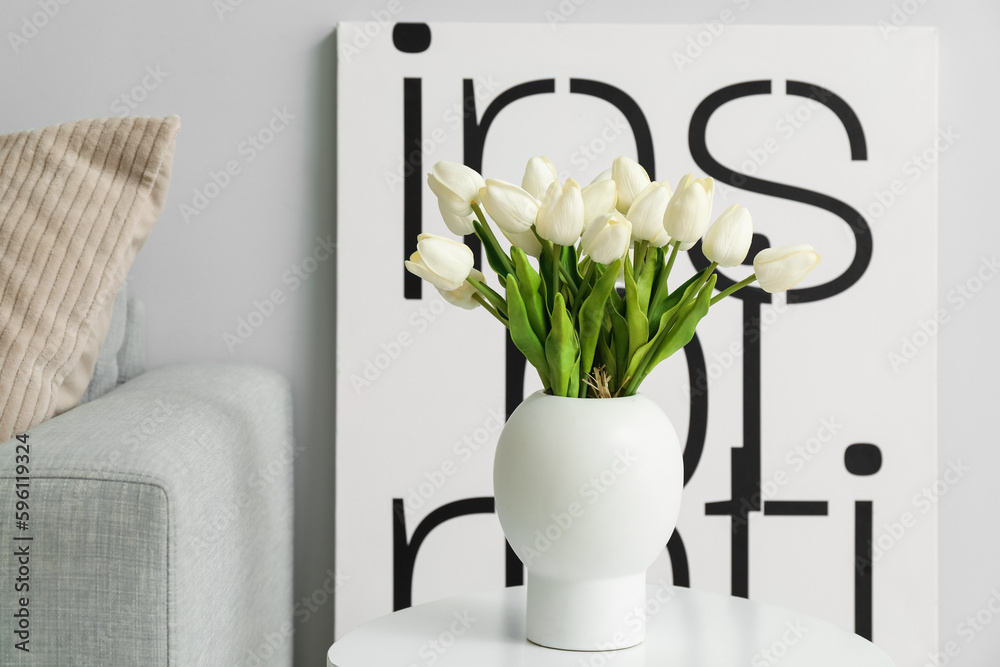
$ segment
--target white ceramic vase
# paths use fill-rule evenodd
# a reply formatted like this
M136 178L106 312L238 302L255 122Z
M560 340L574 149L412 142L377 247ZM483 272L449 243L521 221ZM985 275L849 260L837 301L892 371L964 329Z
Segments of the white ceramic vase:
M553 648L590 651L626 648L642 642L645 635L644 607L646 570L663 550L674 529L680 507L683 478L682 452L673 426L660 408L644 395L606 399L564 398L537 392L526 398L511 416L500 435L494 463L494 488L497 515L509 543L527 568L527 638L534 643Z

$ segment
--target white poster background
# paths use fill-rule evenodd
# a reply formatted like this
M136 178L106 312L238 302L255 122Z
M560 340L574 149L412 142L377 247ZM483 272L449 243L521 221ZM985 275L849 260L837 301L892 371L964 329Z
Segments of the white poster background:
M398 50L388 28L371 37L362 22L338 26L338 229L337 570L345 582L336 596L336 636L393 609L393 498L405 498L407 537L430 512L452 501L492 495L492 458L505 408L504 330L487 313L450 307L426 284L420 300L404 299L402 261L416 240L404 237L403 79L420 79L423 147L420 180L436 160L463 161L462 80L474 81L477 115L508 88L533 80L555 79L555 93L523 98L500 111L489 130L483 154L483 174L519 184L527 158L544 153L562 173L586 184L620 154L636 156L636 140L620 111L599 98L569 93L570 78L599 80L623 90L639 105L651 129L656 178L675 184L685 172L702 172L691 156L688 131L694 109L710 94L735 83L770 80L771 94L739 98L715 110L707 127L707 145L713 159L743 174L823 193L857 209L871 229L874 253L861 279L846 291L821 301L788 305L779 297L761 309L761 478L763 501L827 501L827 516L749 515L749 595L854 628L855 502L872 501L873 637L901 665L918 665L937 645L937 500L962 467L938 475L936 457L936 154L949 146L949 129L937 126L937 34L917 27L883 35L877 28L430 24L431 46L418 54ZM742 301L727 298L699 327L710 393L705 450L686 490L678 528L684 539L692 588L731 593L731 519L706 515L706 503L730 499L730 456L743 440ZM418 553L412 583L412 603L504 586L504 541L494 513L453 518L431 531ZM718 184L714 214L735 202L745 205L772 246L810 242L824 260L803 286L823 284L844 272L854 256L855 240L844 221L821 208ZM688 426L687 368L681 352L660 366L642 386L673 419L683 444ZM829 107L785 92L786 80L809 82L833 92L850 106L863 127L868 159L853 161L845 127ZM883 464L874 476L851 475L845 468L844 452L853 443L877 444ZM432 194L423 184L422 231L448 235ZM650 579L671 581L671 563L665 552L650 572ZM673 270L680 281L694 270L684 256ZM529 366L524 395L541 386Z

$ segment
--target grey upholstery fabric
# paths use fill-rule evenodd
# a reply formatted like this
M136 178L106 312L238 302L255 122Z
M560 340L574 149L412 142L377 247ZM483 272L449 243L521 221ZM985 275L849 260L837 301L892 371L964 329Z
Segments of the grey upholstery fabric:
M126 330L128 323L128 307L127 282L121 288L115 297L110 324L107 334L99 349L97 359L92 377L81 399L81 404L98 398L117 386L119 373L118 356L126 336Z
M30 520L27 532L14 529L15 439L0 446L0 664L100 666L276 665L291 665L292 587L292 444L289 391L286 382L275 373L251 367L201 364L161 368L142 375L96 400L34 427L30 432ZM14 536L32 536L30 570L31 653L14 650L13 626L16 598L11 592L18 565L13 554Z
M145 354L146 350L145 335L145 307L143 302L130 296L127 301L125 330L123 340L117 354L118 384L122 384L145 372Z

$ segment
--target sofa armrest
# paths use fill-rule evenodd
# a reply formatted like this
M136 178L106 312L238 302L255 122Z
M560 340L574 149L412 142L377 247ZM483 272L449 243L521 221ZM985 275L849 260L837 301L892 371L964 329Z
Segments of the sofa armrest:
M76 665L290 665L292 652L292 471L295 454L292 440L289 390L286 381L273 372L246 366L199 364L160 368L138 377L100 398L34 427L29 433L29 529L15 529L16 439L0 445L0 598L0 663L7 665L69 664ZM20 599L12 594L19 567L14 545L28 545L30 578L29 600L30 654L14 649L14 625Z

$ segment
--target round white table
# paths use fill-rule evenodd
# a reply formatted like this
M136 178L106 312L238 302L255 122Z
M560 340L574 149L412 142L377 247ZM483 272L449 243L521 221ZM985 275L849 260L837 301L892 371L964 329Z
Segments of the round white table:
M328 667L605 667L671 667L894 667L889 657L873 644L828 622L774 606L727 596L670 586L648 586L646 607L647 631L644 643L628 649L604 652L578 652L547 649L525 640L525 587L516 587L422 604L381 617L346 634L328 651Z

